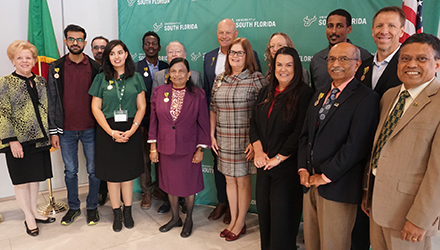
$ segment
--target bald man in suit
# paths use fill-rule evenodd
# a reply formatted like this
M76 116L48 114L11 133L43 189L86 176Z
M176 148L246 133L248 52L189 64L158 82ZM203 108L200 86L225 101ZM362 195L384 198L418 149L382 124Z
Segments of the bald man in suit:
M373 250L397 249L402 250L432 249L432 237L439 231L440 197L440 82L435 76L440 67L440 40L434 36L422 33L411 36L401 46L397 73L402 85L393 88L386 92L381 101L381 115L379 125L375 137L371 160L366 172L365 191L362 205L364 210L370 217L370 234Z

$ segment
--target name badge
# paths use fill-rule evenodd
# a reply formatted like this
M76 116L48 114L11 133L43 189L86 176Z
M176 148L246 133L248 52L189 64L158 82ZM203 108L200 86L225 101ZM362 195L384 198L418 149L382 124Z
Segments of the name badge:
M128 111L126 110L115 110L114 113L114 121L117 122L127 122L128 120Z

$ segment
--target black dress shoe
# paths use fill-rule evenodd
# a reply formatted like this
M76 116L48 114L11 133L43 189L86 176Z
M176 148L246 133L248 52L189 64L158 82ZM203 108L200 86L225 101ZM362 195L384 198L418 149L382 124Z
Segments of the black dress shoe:
M36 223L40 223L47 224L52 223L56 221L56 218L50 217L49 216L46 220L36 219L35 218Z
M164 214L169 212L170 210L170 203L169 201L165 201L159 208L157 212L159 213L157 214Z
M159 230L161 232L168 232L170 230L174 227L181 227L182 225L182 221L180 217L177 221L172 224L172 221L170 221L166 224L160 227Z
M192 232L193 225L192 221L191 223L187 223L185 222L184 226L180 235L182 238L186 238L190 236Z
M38 227L34 229L30 230L27 225L26 220L24 223L26 227L26 230L27 234L34 237L39 235L39 229Z

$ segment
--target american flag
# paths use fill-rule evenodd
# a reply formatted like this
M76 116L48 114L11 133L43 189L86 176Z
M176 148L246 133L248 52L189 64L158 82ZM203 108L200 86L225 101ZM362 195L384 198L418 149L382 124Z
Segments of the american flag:
M410 36L416 33L422 33L423 31L422 18L422 10L423 0L403 0L403 3L402 8L406 15L405 31L403 36L400 38L399 42L402 43Z

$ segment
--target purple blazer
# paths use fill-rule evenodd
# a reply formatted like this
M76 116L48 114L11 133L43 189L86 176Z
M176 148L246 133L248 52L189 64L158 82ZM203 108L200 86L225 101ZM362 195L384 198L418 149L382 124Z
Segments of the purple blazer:
M181 112L175 123L170 113L170 108L172 96L172 84L167 84L154 88L153 95L151 101L150 127L149 130L149 141L156 140L158 152L164 154L177 154L181 155L188 154L194 154L197 145L201 144L210 146L209 121L209 116L207 107L205 94L203 90L197 87L193 87L193 93L186 91ZM164 101L167 91L169 100L168 103Z

